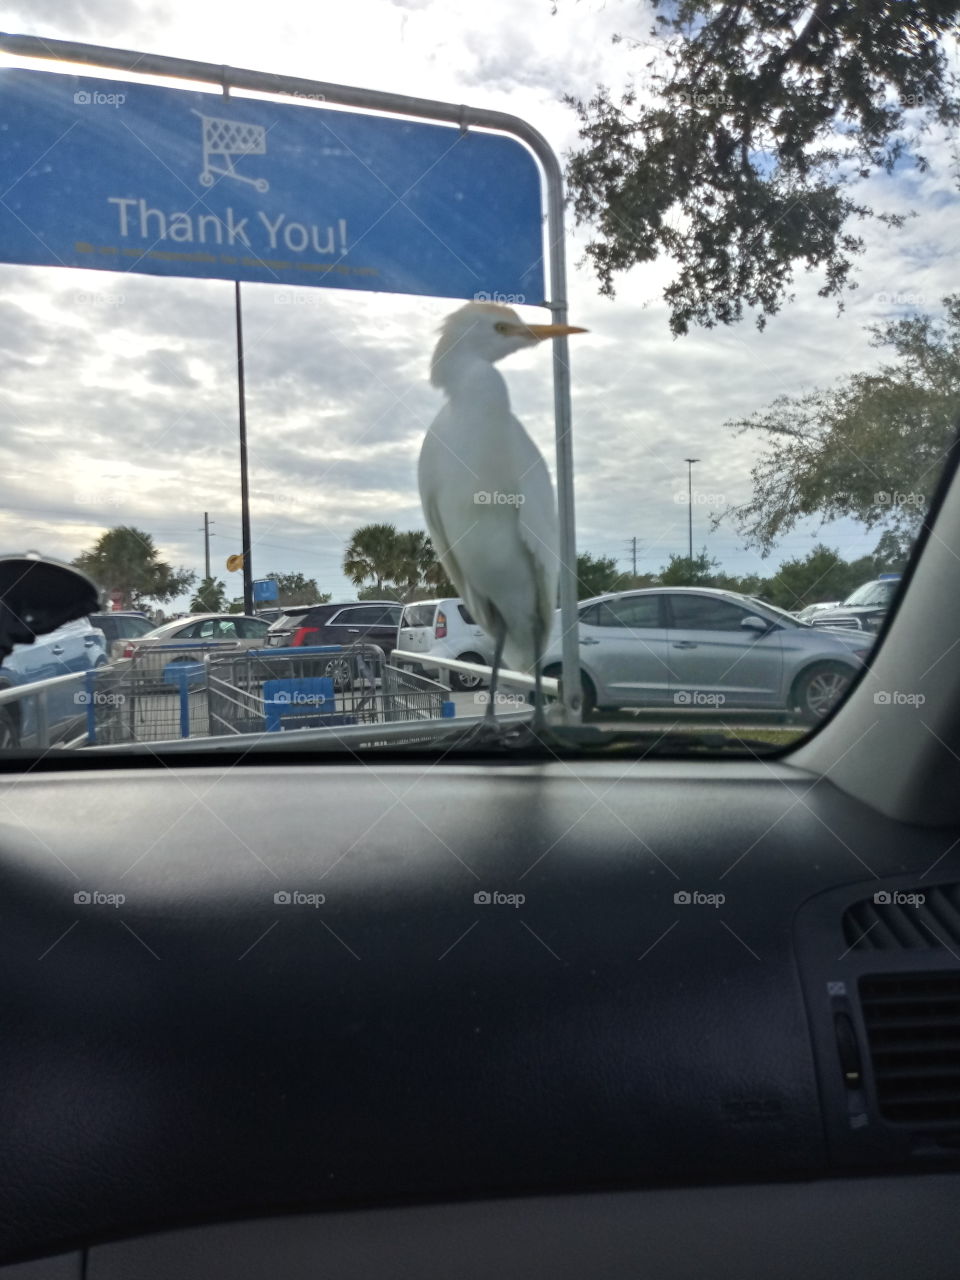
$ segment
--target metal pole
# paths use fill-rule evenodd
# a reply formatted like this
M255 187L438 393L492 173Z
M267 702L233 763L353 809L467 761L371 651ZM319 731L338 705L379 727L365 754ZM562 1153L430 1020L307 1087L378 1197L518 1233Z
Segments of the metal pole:
M688 463L688 558L692 566L693 556L692 525L692 465L700 460L696 458L688 458L684 460Z
M204 519L205 558L205 578L208 582L211 576L210 555L210 541L208 512L204 512Z
M546 191L550 292L553 299L547 302L554 324L567 322L563 184L559 161L543 135L524 120L507 113L421 98L146 53L44 38L0 33L0 49L20 56L99 65L139 75L153 75L205 82L226 92L229 87L321 99L328 105L349 106L454 124L463 129L476 126L514 135L528 146L543 166ZM555 407L558 508L560 530L559 579L562 632L563 708L566 721L575 723L580 720L581 698L577 620L576 549L570 385L567 339L553 340L554 401ZM245 609L252 611L252 579L249 563L249 527L243 527ZM241 456L245 468L245 443L242 435ZM237 285L238 339L239 335L239 289ZM241 421L243 425L243 404L241 388Z
M245 399L244 359L240 281L235 283L235 307L237 354L237 372L239 407L239 432L241 499L241 549L243 557L243 578L244 612L250 616L253 612L253 585L251 555L251 541Z

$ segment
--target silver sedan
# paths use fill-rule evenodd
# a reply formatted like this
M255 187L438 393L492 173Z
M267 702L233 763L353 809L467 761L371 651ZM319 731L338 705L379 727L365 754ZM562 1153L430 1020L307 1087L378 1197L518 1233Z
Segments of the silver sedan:
M816 722L828 714L862 667L871 647L862 633L810 627L781 610L743 595L712 588L651 588L602 596L579 603L579 647L586 708L659 707L705 711L765 708L799 712L807 721ZM544 661L545 674L559 677L562 656L559 613Z

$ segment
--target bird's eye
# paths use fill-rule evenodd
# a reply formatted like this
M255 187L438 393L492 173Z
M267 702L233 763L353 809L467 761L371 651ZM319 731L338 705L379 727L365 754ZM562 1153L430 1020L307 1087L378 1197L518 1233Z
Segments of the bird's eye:
M504 322L497 322L494 327L496 332L502 334L506 334L508 331L508 325Z

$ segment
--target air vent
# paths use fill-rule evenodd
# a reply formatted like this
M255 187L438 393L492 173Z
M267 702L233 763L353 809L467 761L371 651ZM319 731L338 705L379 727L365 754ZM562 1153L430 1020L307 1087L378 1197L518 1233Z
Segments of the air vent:
M881 890L871 898L859 902L848 908L843 917L843 934L850 950L871 951L955 949L960 946L960 884L932 885L905 891Z
M955 1124L960 1120L960 973L927 973L909 975L864 977L859 983L862 1011L867 1035L880 1114L891 1122L916 1125Z

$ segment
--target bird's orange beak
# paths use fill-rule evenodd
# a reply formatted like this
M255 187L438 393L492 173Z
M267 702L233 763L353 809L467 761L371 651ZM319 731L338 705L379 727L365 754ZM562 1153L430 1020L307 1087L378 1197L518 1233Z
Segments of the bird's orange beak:
M588 332L585 328L562 324L540 324L517 326L518 336L532 335L537 341Z

